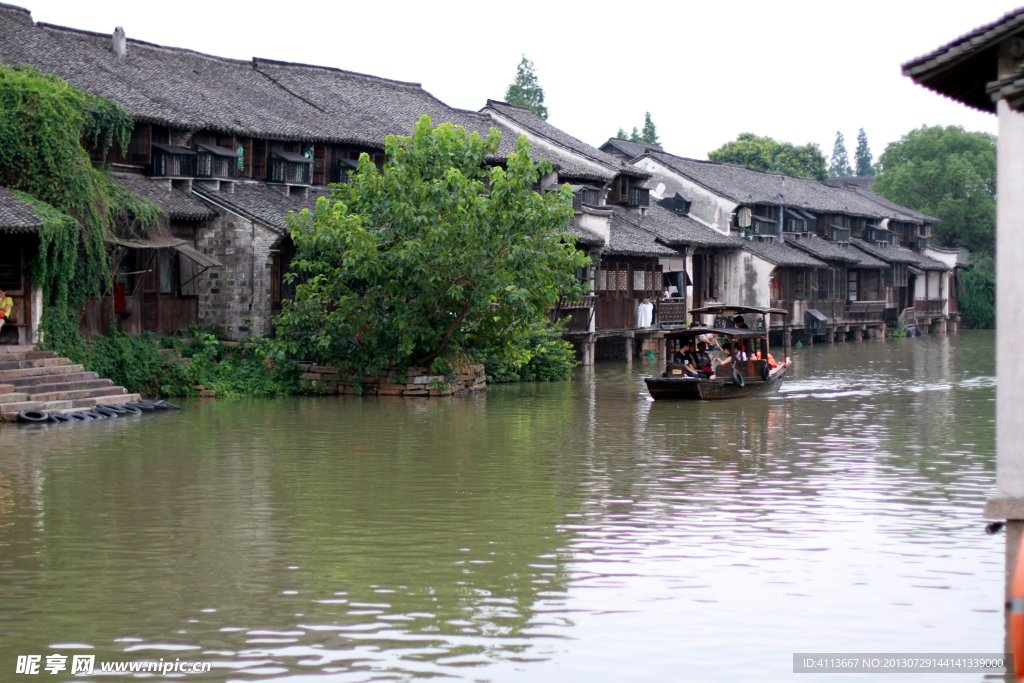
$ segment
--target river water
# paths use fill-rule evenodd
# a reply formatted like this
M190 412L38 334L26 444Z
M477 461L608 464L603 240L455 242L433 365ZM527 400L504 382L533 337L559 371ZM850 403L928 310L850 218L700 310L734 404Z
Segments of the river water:
M188 681L348 682L440 676L469 681L791 681L793 652L1002 652L1003 535L986 536L980 508L994 488L994 336L970 331L957 335L815 346L792 351L797 360L778 398L706 403L649 401L641 378L656 371L653 361L611 361L577 370L571 383L492 387L486 395L440 399L332 397L270 401L190 401L183 412L73 425L0 427L0 681L72 680L68 673L15 676L16 655L93 654L100 661L213 661L213 673L187 676ZM947 674L942 681L982 681L983 674ZM800 674L799 682L835 680L835 675ZM935 678L902 673L901 682ZM865 673L842 680L883 680Z

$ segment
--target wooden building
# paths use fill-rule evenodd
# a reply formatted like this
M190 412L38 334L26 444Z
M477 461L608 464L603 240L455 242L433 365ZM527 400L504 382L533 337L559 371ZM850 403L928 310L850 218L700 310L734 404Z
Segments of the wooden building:
M13 300L14 306L12 313L0 330L0 345L19 345L34 344L37 340L43 299L41 290L30 281L28 270L29 262L36 254L38 247L38 233L42 226L42 221L31 204L21 200L9 189L0 186L0 287Z

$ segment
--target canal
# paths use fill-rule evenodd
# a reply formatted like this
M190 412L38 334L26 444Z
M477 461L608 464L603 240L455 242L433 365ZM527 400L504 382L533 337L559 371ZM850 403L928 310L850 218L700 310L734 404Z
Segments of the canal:
M1002 650L1003 536L986 536L980 508L994 488L994 335L971 330L958 335L824 345L794 350L795 366L778 398L712 403L650 402L641 377L655 371L654 361L610 361L577 370L571 383L492 387L486 395L445 399L330 397L292 400L191 402L184 412L72 425L0 425L0 680L73 680L68 675L15 676L16 655L91 654L99 661L213 661L212 674L185 676L186 681L352 682L442 676L471 681L791 681L793 652L998 652ZM948 674L942 681L982 681L982 674ZM835 680L835 675L800 674L798 681ZM842 680L882 680L876 675L852 675ZM935 679L903 673L901 681Z

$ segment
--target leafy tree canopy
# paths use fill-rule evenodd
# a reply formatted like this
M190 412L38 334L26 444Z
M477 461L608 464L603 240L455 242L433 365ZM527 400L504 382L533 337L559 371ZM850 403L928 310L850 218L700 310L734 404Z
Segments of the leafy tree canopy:
M710 160L718 162L738 164L759 170L780 172L795 176L810 177L823 181L827 178L826 160L819 146L814 143L799 146L750 133L741 133L736 140L728 143L708 154Z
M849 158L845 143L844 137L841 132L837 131L836 137L829 168L829 174L833 177L844 177L853 175L853 170L849 162Z
M28 67L0 67L0 184L24 193L18 196L34 205L43 222L37 254L30 268L32 281L44 291L43 333L51 347L77 338L78 304L89 294L97 293L109 274L103 238L114 230L127 231L158 223L164 212L155 205L113 182L108 175L95 169L80 141L90 140L104 151L115 142L126 150L134 125L133 117L113 102L85 93L59 78Z
M893 201L940 219L933 227L933 237L939 245L949 247L964 247L989 254L994 253L995 235L996 152L996 136L981 132L969 132L960 126L923 126L901 137L899 141L890 143L879 159L880 172L871 189Z
M532 162L527 138L521 137L505 168L487 166L487 157L497 152L501 134L493 128L485 139L446 123L432 129L429 117L421 117L411 137L386 137L387 162L380 173L364 154L350 186L337 186L330 199L320 198L315 211L291 216L291 235L297 249L291 277L300 277L293 300L285 302L279 319L274 353L279 357L299 356L337 363L353 375L388 367L432 364L437 371L444 368L447 358L470 348L488 348L496 359L515 356L512 340L528 331L560 294L580 294L573 270L590 262L565 229L572 215L570 187L543 195L532 190L542 174L552 172L549 161Z
M524 53L518 66L514 82L508 86L505 97L505 102L529 107L535 115L542 119L547 120L549 114L544 102L544 92L538 81L533 61L526 58Z
M873 165L873 156L868 145L867 137L863 127L858 131L857 146L855 152L855 163L856 167L855 172L857 176L872 176L876 174Z
M657 134L656 127L651 118L650 112L646 112L643 130L641 131L636 127L633 128L631 133L627 135L624 129L620 127L615 137L619 139L628 140L632 142L643 143L655 145L661 144Z

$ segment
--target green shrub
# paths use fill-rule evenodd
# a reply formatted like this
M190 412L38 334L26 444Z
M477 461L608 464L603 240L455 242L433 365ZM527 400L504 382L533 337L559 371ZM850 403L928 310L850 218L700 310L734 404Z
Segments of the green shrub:
M572 369L579 364L575 357L573 345L561 338L562 324L553 325L544 318L531 325L527 331L512 340L513 351L509 360L488 349L477 349L470 351L485 367L488 383L502 383L564 380L570 377Z
M959 299L961 312L966 316L972 328L992 328L995 324L995 272L993 263L991 258L976 255L973 259L975 266L961 275L962 288Z
M115 332L108 337L98 336L85 341L78 335L65 339L65 343L54 350L60 355L69 358L72 362L84 365L86 370L98 373L100 377L110 379L117 385L124 386L129 393L138 393L145 396L186 396L194 394L188 368L167 355L157 354L161 344L146 332L136 338L121 332Z

